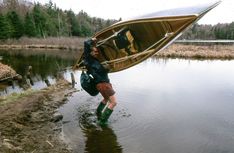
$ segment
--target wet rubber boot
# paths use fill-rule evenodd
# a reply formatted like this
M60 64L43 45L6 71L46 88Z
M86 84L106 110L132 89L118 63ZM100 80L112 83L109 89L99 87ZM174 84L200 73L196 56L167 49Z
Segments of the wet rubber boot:
M100 116L101 118L102 111L105 107L107 105L101 102L100 103L97 108L96 110L96 114L99 120Z
M113 111L114 110L112 110L108 108L104 109L106 110L101 114L101 116L99 120L99 124L102 126L107 124L107 122Z

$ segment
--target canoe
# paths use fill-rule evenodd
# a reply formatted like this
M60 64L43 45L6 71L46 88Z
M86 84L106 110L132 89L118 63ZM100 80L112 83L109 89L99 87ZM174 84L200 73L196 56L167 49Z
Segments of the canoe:
M182 8L171 9L149 14L142 16L133 18L123 21L114 24L102 30L94 35L93 37L96 37L98 41L97 45L101 54L97 58L103 65L109 68L109 72L115 72L123 70L133 66L145 60L155 54L169 45L174 41L190 26L195 23L208 12L215 7L220 4L220 1L213 3L205 4L197 6ZM81 57L76 64L76 68L81 69L85 69L85 67L81 64L83 59Z

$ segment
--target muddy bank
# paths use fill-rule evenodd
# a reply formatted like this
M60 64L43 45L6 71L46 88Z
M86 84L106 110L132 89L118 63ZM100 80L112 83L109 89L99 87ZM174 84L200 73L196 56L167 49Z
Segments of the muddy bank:
M15 153L33 152L42 153L50 153L54 152L59 153L66 153L70 152L65 144L61 140L59 136L61 129L61 123L57 121L63 117L59 115L54 116L57 108L66 102L68 96L70 96L76 90L70 86L72 85L64 80L59 80L56 84L47 88L43 89L39 91L27 91L22 94L12 95L5 97L0 97L0 113L1 111L0 120L0 152Z
M16 70L13 70L10 66L3 64L0 62L0 81L8 78L12 78L16 76L18 74L14 71Z
M207 59L234 59L234 45L190 45L178 44L176 43L157 53L156 56L158 57L162 57L181 58L188 58Z

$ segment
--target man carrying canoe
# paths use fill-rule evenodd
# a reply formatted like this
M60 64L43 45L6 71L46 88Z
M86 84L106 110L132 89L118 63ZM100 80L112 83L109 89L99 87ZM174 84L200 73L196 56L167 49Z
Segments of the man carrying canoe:
M106 124L108 119L112 113L114 108L116 105L115 91L113 89L108 76L108 71L105 67L104 69L103 65L98 61L97 57L99 56L99 50L96 45L97 39L95 38L91 38L93 39L89 39L84 42L84 65L85 65L87 69L87 73L91 75L94 79L94 81L96 85L97 90L100 92L103 97L103 99L98 106L96 111L98 118L100 124L102 125Z

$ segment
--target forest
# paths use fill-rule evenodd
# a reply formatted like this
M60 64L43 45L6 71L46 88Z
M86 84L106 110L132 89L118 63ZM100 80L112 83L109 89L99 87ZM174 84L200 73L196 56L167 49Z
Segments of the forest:
M86 12L82 11L76 14L71 10L63 10L59 8L51 1L48 4L32 3L28 1L20 0L0 0L0 39L19 38L23 36L30 37L44 38L49 37L58 37L63 36L67 37L74 36L79 36L81 37L90 36L94 33L118 21L115 20L106 20L99 18L94 17L90 17Z
M213 40L217 39L222 40L220 39L229 40L234 40L234 22L230 23L219 23L215 25L202 25L196 24L191 27L183 33L183 35L179 38L182 39L187 39L192 40L196 39L209 40Z
M9 39L17 39L23 36L26 37L34 37L38 38L55 37L73 37L71 36L83 37L92 36L96 32L112 24L121 20L121 18L118 20L111 19L105 20L101 18L89 16L85 11L81 11L77 14L72 10L63 10L57 7L56 4L50 1L46 4L34 3L28 1L22 0L0 0L0 40ZM204 39L208 40L213 39L234 39L234 22L230 23L221 23L214 25L202 25L196 24L191 27L185 32L183 34L179 39Z

